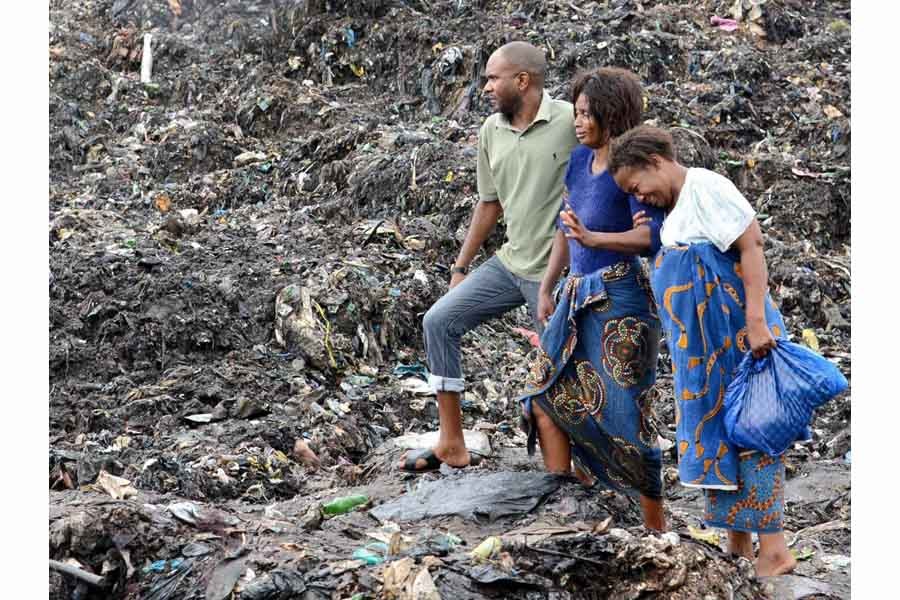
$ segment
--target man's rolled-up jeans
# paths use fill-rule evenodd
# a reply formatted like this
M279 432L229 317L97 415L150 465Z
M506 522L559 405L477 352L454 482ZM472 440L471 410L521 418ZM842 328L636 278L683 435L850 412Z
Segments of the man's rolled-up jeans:
M435 391L463 392L465 388L460 362L460 342L463 335L485 321L527 304L538 333L542 333L543 327L536 317L540 282L523 279L510 272L497 257L493 256L472 272L459 284L438 300L426 313L424 319L425 344L430 373L429 382Z

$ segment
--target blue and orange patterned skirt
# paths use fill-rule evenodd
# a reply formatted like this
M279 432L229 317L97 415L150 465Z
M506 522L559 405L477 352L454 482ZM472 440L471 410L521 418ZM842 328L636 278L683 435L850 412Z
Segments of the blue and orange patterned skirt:
M775 533L783 530L783 516L785 465L784 454L774 458L760 451L746 451L739 454L738 489L734 491L706 490L706 509L704 520L708 526L758 533Z
M725 434L723 404L725 392L736 367L749 349L745 312L746 299L738 255L734 252L722 253L710 242L662 247L651 264L651 282L672 361L675 393L677 451L681 484L704 489L707 500L705 520L709 525L737 530L768 533L782 530L785 467L783 456L771 458L761 453L738 448L728 441ZM765 300L766 321L774 337L783 339L786 328L781 315L768 295Z
M520 399L529 435L528 451L534 453L536 432L531 415L532 403L536 403L570 437L574 461L608 486L633 495L639 493L651 498L662 497L661 454L652 407L656 392L654 388L660 329L647 279L637 258L584 275L572 275L564 281L556 310L541 337L541 346L532 364L525 392Z

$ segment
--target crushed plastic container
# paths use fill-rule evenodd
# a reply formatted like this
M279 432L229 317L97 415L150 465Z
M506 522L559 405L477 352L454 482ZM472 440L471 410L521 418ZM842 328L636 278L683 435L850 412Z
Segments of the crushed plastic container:
M358 506L363 505L369 502L368 496L364 495L350 495L333 500L323 505L322 510L323 514L330 516L340 515L349 512Z

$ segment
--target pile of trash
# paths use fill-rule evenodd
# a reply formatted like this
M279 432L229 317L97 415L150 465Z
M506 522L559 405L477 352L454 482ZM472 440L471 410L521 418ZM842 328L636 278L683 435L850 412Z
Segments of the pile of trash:
M480 94L484 64L492 51L509 40L525 39L547 51L549 93L563 98L576 71L603 64L630 68L644 81L647 122L672 128L682 161L731 176L760 213L773 296L782 307L791 335L834 361L850 380L850 2L772 0L551 3L454 0L276 0L51 0L49 38L50 521L52 598L312 598L472 598L574 596L586 590L604 597L759 597L767 586L806 586L822 596L848 597L851 436L849 394L828 404L815 417L812 440L790 449L787 522L803 581L758 583L748 563L728 558L700 527L701 497L678 484L671 450L664 465L671 532L660 537L641 531L636 506L617 494L584 491L570 482L525 485L533 494L493 501L514 511L491 510L491 499L457 500L451 513L413 513L401 500L439 485L469 486L458 472L409 479L394 469L401 450L429 443L421 434L437 429L437 409L428 389L421 330L422 315L442 295L476 200L477 129L491 110ZM489 456L471 477L543 477L540 462L525 455L516 402L527 367L532 325L523 308L477 329L464 339L464 427ZM660 359L661 398L656 407L665 448L675 439L670 375L665 349ZM340 515L322 515L328 500L365 495L363 507ZM478 260L490 255L504 239L502 223ZM470 554L494 536L486 556Z

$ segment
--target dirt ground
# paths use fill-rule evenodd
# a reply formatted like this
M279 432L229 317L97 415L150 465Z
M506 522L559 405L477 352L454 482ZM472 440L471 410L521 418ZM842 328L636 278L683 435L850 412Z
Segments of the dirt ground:
M540 459L527 456L516 409L531 345L517 329L532 327L523 309L481 327L464 339L465 423L491 454L479 467L420 476L397 473L392 466L410 437L438 428L434 399L422 393L421 316L441 296L475 201L477 128L491 110L480 94L482 68L491 52L507 41L524 39L547 50L550 94L567 98L569 82L578 69L610 64L634 70L646 85L646 121L673 129L682 161L731 176L761 215L772 292L794 337L816 347L850 378L850 2L826 0L748 0L575 2L474 0L51 0L49 31L50 558L104 579L100 585L51 569L50 598L112 599L613 598L850 598L850 393L831 401L816 414L812 439L788 451L786 536L799 560L796 577L756 581L749 561L732 559L701 524L702 496L678 485L673 453L665 453L666 504L671 533L657 537L644 532L633 500L542 475ZM663 438L675 439L668 353L659 360L662 395L655 408ZM368 505L324 520L323 502L365 493ZM150 33L153 62L151 83L140 83L144 36ZM737 29L710 23L713 16L736 20ZM500 246L502 226L480 259ZM493 535L501 548L478 547Z

